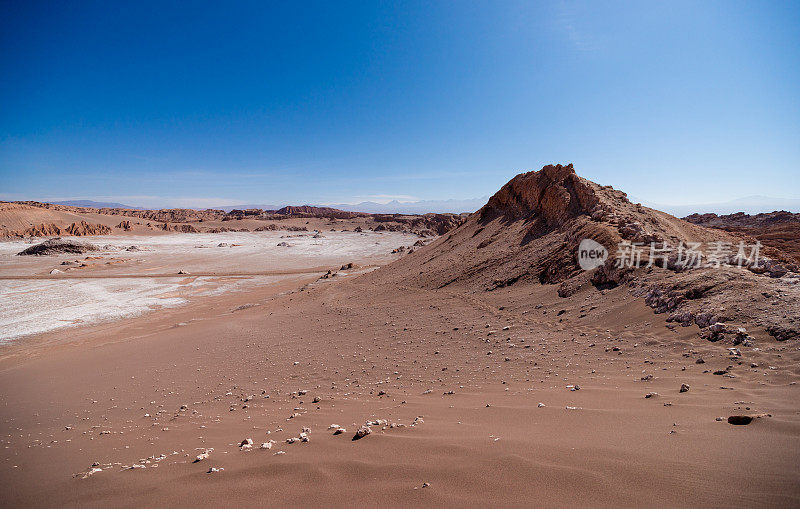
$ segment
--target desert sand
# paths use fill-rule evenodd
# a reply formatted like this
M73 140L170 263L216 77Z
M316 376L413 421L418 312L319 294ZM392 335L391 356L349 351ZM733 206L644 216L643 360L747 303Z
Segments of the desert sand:
M800 506L800 351L796 343L800 318L796 267L775 257L767 268L735 265L685 271L674 263L618 270L611 262L585 273L575 264L578 241L589 236L610 248L622 240L734 241L729 232L708 229L629 202L621 192L578 178L571 166L552 166L516 177L464 222L427 245L391 254L411 234L369 232L381 249L345 242L340 250L314 256L271 255L254 242L232 265L219 260L239 247L186 248L182 256L159 257L154 237L181 244L194 233L142 238L142 253L107 249L102 259L125 258L124 264L99 264L61 274L49 274L57 258L4 259L0 281L71 281L88 276L141 276L146 271L186 279L272 276L276 279L207 295L180 296L186 302L141 314L29 335L0 345L1 499L6 506L358 506L731 507ZM278 240L295 232L273 231L268 246ZM230 242L217 234L205 244Z

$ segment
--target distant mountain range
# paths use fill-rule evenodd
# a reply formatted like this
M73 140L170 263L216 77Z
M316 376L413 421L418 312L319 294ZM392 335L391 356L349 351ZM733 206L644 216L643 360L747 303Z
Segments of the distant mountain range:
M325 206L356 212L379 213L400 213L413 214L436 213L451 213L474 212L487 203L489 196L479 198L460 200L455 199L445 200L427 200L412 202L401 202L394 200L384 204L373 202L363 202L356 204L329 204Z
M721 215L742 212L753 214L785 210L791 212L800 212L800 198L773 198L762 196L751 196L720 203L685 205L668 205L642 201L646 206L669 213L677 217L683 217L695 213L715 213ZM314 206L330 207L347 211L385 214L392 213L408 214L473 212L485 205L489 196L474 199L426 200L411 202L400 202L395 200L387 203L365 202L354 204L314 204ZM50 203L61 205L84 207L141 209L145 208L112 202L99 202L91 200L69 200ZM251 209L276 210L291 204L246 204L231 206L209 207L227 212L235 209ZM632 202L638 201L635 197L630 196Z
M395 213L404 214L449 213L475 212L487 202L489 196L479 198L460 200L455 199L445 200L427 200L411 202L401 202L394 200L387 203L365 202L354 204L307 204L313 206L334 208L346 211L385 214ZM291 204L274 205L264 204L242 204L244 205L211 207L228 212L234 209L252 209L275 210Z
M783 210L790 212L800 212L800 198L795 199L789 198L774 198L763 196L749 196L725 202L718 203L683 205L666 205L642 201L643 205L668 213L677 217L684 217L694 213L715 213L719 215L725 215L740 212L751 214L765 213ZM630 197L631 201L636 201L634 197Z
M136 207L119 203L111 202L99 202L91 200L69 200L65 201L61 201L49 202L57 205L81 207L100 208L114 208L137 209L140 207Z

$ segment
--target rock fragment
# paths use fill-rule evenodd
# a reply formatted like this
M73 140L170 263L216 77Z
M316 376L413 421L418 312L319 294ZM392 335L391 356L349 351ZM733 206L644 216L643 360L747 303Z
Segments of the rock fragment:
M368 435L372 433L372 431L370 427L366 425L364 425L358 429L352 439L354 441L361 439Z

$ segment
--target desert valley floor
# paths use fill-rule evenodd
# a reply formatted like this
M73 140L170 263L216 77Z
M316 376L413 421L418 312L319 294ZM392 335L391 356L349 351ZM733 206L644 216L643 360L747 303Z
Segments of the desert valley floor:
M636 285L577 284L568 288L514 274L520 256L491 246L501 245L543 252L556 230L549 229L526 244L504 242L522 223L485 212L410 254L390 252L402 245L411 247L419 237L405 232L322 232L323 238L283 231L231 234L179 234L92 240L109 246L79 271L49 274L71 255L21 260L10 255L23 245L3 244L2 289L11 311L2 316L4 330L23 335L0 346L0 500L3 506L331 506L379 506L790 507L800 505L800 352L795 339L779 341L746 321L751 336L744 345L702 338L696 325L677 326L638 295ZM170 304L148 312L105 316L97 290L61 291L54 300L38 301L12 284L24 280L45 294L54 282L116 281L149 272L166 280L154 291L126 285L122 290ZM97 306L98 322L40 329L24 320L24 307L43 302L58 308L81 298ZM740 280L767 288L777 317L791 334L796 280L741 271ZM659 224L706 234L672 218ZM166 244L182 255L163 256ZM499 207L500 192L486 208ZM581 183L568 175L560 182Z

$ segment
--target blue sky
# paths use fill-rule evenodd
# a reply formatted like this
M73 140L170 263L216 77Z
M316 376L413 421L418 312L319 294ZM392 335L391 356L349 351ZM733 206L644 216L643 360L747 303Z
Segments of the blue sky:
M712 203L756 194L784 198L800 198L800 2L446 2L356 3L181 2L3 2L0 20L0 199L101 199L147 206L207 206L246 203L348 203L368 200L473 198L491 194L514 175L553 162L572 162L581 176L622 189L641 200L666 204Z

